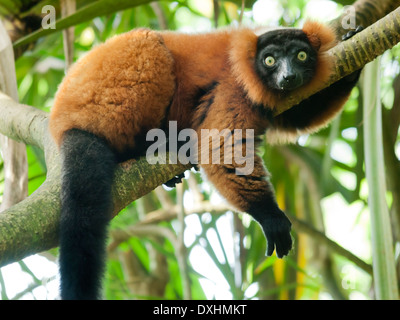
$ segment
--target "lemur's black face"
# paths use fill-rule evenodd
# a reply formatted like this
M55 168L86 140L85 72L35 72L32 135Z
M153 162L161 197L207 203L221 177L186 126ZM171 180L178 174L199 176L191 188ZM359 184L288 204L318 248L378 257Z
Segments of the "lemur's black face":
M268 88L281 92L290 91L308 83L314 75L317 62L317 52L310 44L306 35L303 31L295 29L280 29L265 33L258 38L256 59L255 64L257 73Z

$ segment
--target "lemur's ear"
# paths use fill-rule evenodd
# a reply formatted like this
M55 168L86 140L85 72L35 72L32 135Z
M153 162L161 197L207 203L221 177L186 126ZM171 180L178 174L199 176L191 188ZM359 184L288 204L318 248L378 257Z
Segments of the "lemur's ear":
M334 31L329 27L321 23L313 21L306 21L302 29L307 36L310 42L314 49L318 51L320 50L324 51L328 50L333 47L336 43L336 39Z

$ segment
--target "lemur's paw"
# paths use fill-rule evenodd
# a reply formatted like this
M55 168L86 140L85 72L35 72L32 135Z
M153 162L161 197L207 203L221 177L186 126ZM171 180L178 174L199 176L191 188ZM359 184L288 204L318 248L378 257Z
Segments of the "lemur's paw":
M349 39L355 35L356 34L360 32L365 29L360 25L358 26L357 26L355 30L351 30L342 36L342 41L345 41Z
M261 224L265 235L267 239L267 256L271 256L276 249L277 258L282 258L288 254L292 247L292 238L290 234L291 227L291 223L284 213L277 207L275 212L266 214Z
M164 185L170 188L175 188L176 186L176 184L182 183L182 180L184 177L185 176L184 173L182 173L174 177L168 181L164 183Z

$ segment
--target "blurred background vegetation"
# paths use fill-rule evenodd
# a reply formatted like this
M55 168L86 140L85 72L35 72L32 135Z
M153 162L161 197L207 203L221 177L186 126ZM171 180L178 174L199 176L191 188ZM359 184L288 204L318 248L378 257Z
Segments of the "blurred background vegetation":
M363 124L363 92L361 84L353 92L342 114L327 128L311 136L302 136L296 145L270 147L263 144L260 151L270 172L280 206L294 219L294 249L287 259L279 260L274 256L265 258L265 239L259 226L246 214L236 214L224 209L223 201L199 173L189 172L183 185L171 191L162 187L131 204L112 221L105 295L107 299L321 299L370 299L375 297L372 276L372 261L367 183L365 178ZM73 60L78 59L94 46L117 34L139 27L197 32L232 25L269 25L300 26L306 17L310 17L326 21L337 17L351 1L307 0L271 0L245 1L244 10L241 1L191 0L169 1L132 1L120 11L111 1L77 0L77 9L104 2L107 14L95 17L88 14L77 16L74 24ZM49 112L56 91L65 73L66 66L62 33L54 32L32 44L16 48L16 68L20 102ZM381 58L381 77L372 80L380 85L385 141L386 173L388 180L386 201L391 213L395 256L398 274L400 246L398 194L400 149L399 120L399 49L398 45ZM0 290L2 299L55 299L58 293L57 248L0 269ZM14 1L0 0L0 13L15 42L29 35L40 26L43 5L54 5L59 19L60 1ZM42 151L28 145L29 183L29 194L35 191L46 178L46 168ZM3 164L0 156L0 200L4 183ZM143 233L134 232L134 225L143 225Z

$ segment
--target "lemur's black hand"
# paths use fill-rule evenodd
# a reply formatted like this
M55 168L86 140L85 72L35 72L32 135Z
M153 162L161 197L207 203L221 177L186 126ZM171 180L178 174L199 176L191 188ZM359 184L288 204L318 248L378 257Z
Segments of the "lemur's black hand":
M363 30L364 30L363 26L359 25L360 26L357 26L355 30L351 30L342 36L342 41L345 41L349 39L355 35L356 34L362 31Z
M184 173L183 173L174 177L168 181L164 183L164 185L170 188L175 188L176 186L176 184L182 183L182 179L185 177Z
M266 255L271 256L275 249L279 259L288 254L292 247L292 239L290 233L291 227L291 223L284 213L277 207L276 207L274 212L270 212L261 216L263 217L259 219L256 218L261 225L264 233L267 240L267 250Z

